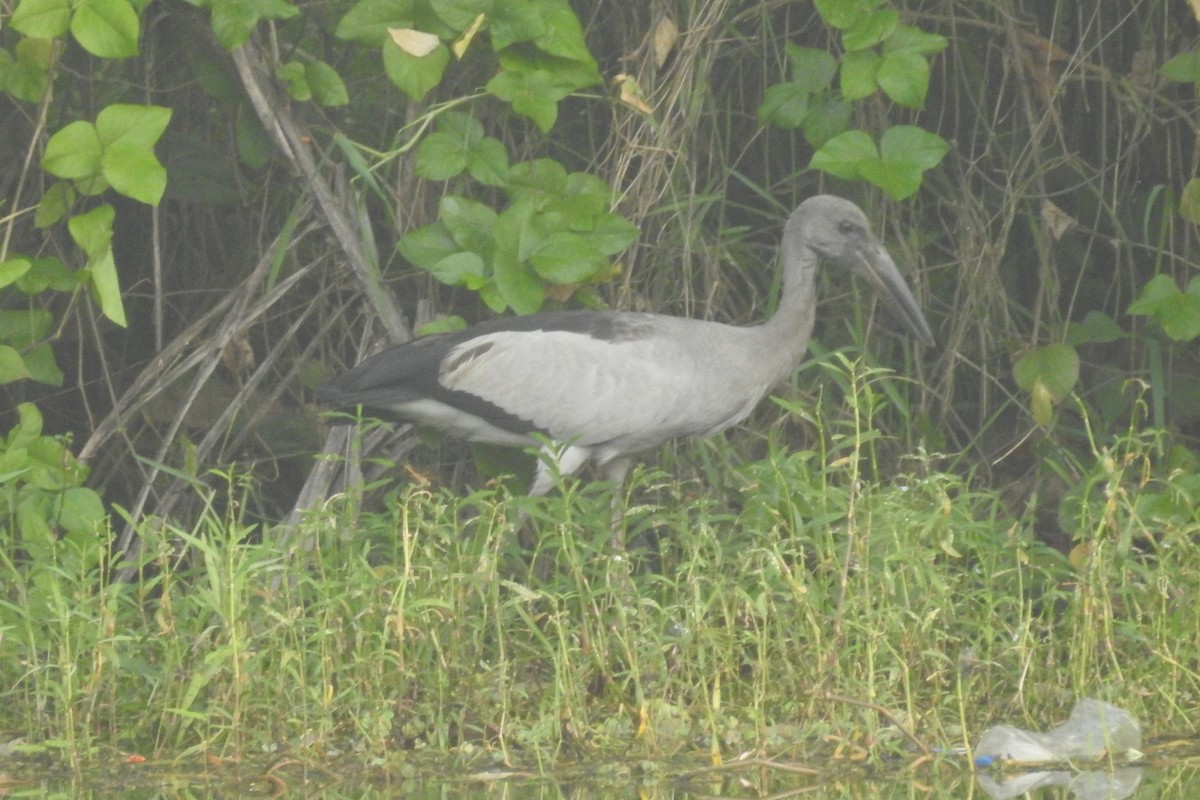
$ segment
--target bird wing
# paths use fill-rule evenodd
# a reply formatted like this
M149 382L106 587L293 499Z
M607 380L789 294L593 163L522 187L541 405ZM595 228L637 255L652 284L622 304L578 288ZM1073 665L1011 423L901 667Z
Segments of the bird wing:
M723 358L722 337L737 329L722 325L651 315L600 315L606 324L603 334L574 327L545 327L535 330L493 330L458 343L442 359L438 384L458 396L469 395L553 438L586 446L607 446L625 452L650 447L677 436L715 432L745 417L763 393L738 386L736 367Z
M744 378L746 354L735 342L743 329L718 324L657 315L584 311L551 313L489 321L463 331L426 337L385 351L366 360L318 391L320 400L345 409L361 404L378 412L437 428L477 441L516 445L533 433L587 447L605 447L614 452L635 452L678 436L714 433L744 418L769 387L750 386Z

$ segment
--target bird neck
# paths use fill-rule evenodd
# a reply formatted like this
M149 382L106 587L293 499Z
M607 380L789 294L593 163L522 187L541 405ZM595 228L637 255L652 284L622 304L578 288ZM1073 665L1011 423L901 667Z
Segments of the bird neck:
M784 377L796 367L805 353L814 325L816 302L816 276L819 259L814 251L794 241L793 237L784 235L781 249L782 273L779 303L775 314L760 329L780 378Z

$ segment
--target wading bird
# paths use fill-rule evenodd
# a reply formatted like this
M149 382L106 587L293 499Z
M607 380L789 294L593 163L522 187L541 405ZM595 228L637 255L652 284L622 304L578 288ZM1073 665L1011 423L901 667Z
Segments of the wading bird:
M787 220L782 239L782 290L776 314L762 325L743 327L655 314L608 311L566 311L492 320L458 332L434 335L396 346L369 358L318 390L318 399L343 410L361 406L380 415L431 427L473 442L543 449L529 494L542 495L553 486L552 463L562 475L573 474L590 460L619 488L637 454L677 437L715 434L745 419L758 402L801 363L814 325L817 268L824 262L861 277L878 293L907 330L926 346L934 344L930 328L889 254L870 231L867 218L855 204L834 196L816 196L801 203Z

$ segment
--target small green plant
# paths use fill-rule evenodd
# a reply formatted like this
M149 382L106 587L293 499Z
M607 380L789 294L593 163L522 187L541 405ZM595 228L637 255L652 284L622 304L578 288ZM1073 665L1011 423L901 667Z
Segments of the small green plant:
M51 348L59 327L50 309L55 293L90 292L104 318L125 327L126 318L112 242L116 212L112 204L94 200L109 191L155 206L165 191L166 171L153 152L172 115L168 108L112 102L100 109L93 120L68 118L79 111L56 104L53 122L68 117L45 141L40 160L46 189L37 199L33 226L44 229L63 224L79 252L72 266L55 257L31 257L9 251L12 226L0 240L0 385L28 379L58 387L64 380ZM10 548L12 569L70 559L62 564L72 575L98 567L101 549L96 540L105 515L97 494L82 485L88 471L73 459L63 438L43 436L41 415L32 404L21 404L18 422L6 437L0 456L0 488L4 492L6 530L0 531L0 545ZM96 59L123 59L137 54L140 23L137 11L127 0L92 0L72 6L37 0L21 0L11 14L10 26L20 37L10 52L0 49L0 88L18 103L46 103L63 71L62 49L68 36ZM29 601L42 604L49 589L43 587ZM7 219L10 227L24 214L19 210ZM41 147L31 140L30 157Z
M111 652L112 606L94 601L104 585L104 569L111 537L104 508L97 493L83 485L88 470L74 459L63 438L43 435L41 414L28 402L18 407L19 421L0 442L0 639L10 671L4 679L17 715L30 730L54 729L63 758L76 767L93 746L89 720L79 718L97 689L85 667L88 660Z
M105 316L118 325L125 325L124 309L111 243L115 211L109 204L92 205L83 212L75 210L82 200L113 190L122 195L155 206L160 201L166 186L166 171L152 150L171 120L171 109L154 106L113 103L101 109L93 122L85 119L72 120L54 132L46 143L40 164L47 174L61 180L50 184L38 203L36 223L44 228L66 219L71 237L87 259L80 272ZM71 8L42 0L21 0L11 18L12 27L27 38L17 43L17 63L9 62L0 82L17 100L36 102L51 89L61 63L52 56L45 60L21 59L22 54L43 52L33 40L54 41L69 35L94 57L119 60L136 54L141 21L128 0L98 0ZM3 263L19 266L20 260L8 260ZM41 88L43 94L34 96L34 88Z
M1157 430L1166 426L1164 409L1169 379L1163 369L1163 349L1200 339L1200 278L1193 278L1182 292L1170 276L1159 274L1150 279L1143 287L1138 297L1125 310L1129 316L1145 318L1151 324L1143 331L1127 331L1108 315L1096 310L1089 312L1082 322L1068 326L1065 341L1046 344L1026 351L1013 364L1013 376L1018 386L1029 394L1032 418L1041 426L1051 428L1055 408L1076 389L1080 374L1079 347L1125 340L1140 346L1147 352L1150 369L1147 375L1153 410L1152 423Z
M637 229L611 210L613 192L601 179L582 173L569 173L561 163L545 158L511 165L503 142L485 134L484 125L470 114L450 108L465 102L480 106L484 97L467 97L428 111L419 121L420 133L435 123L419 140L414 161L418 177L453 183L439 203L437 223L406 233L399 243L399 253L443 283L475 291L494 312L510 309L527 314L539 310L548 297L564 302L582 286L609 280L614 271L608 259L628 247L637 236ZM545 132L555 125L561 100L600 81L599 72L583 41L582 28L564 0L544 0L516 5L485 0L389 5L363 0L351 8L337 25L336 34L344 40L381 48L384 70L395 86L418 103L445 80L454 60L471 62L494 61L494 74L483 89ZM497 211L491 203L493 196L477 187L500 189L507 197L507 206ZM490 43L490 53L481 52L483 42ZM366 166L359 173L372 182Z
M52 565L66 564L72 573L87 572L99 566L105 553L105 510L97 493L84 486L89 471L74 459L64 438L43 435L41 415L33 404L19 405L19 421L0 443L0 545L4 546L8 568L45 574ZM40 589L36 596L24 598L40 607L50 600Z
M880 187L896 200L912 196L922 184L924 173L938 165L949 150L949 143L936 134L911 125L898 125L885 130L877 143L867 131L849 129L852 102L881 92L901 106L916 109L923 107L930 80L929 57L947 48L946 38L900 22L899 14L883 0L824 0L815 4L824 21L840 31L845 52L839 61L823 51L788 44L791 80L768 87L758 113L760 120L788 129L800 129L815 149L810 166L846 180L863 180ZM839 80L838 89L832 88L835 77Z
M523 314L537 311L551 292L562 301L579 285L608 280L614 272L608 258L625 249L637 237L637 228L609 209L611 190L599 179L584 173L569 173L557 162L546 158L507 167L498 141L484 137L481 124L463 114L443 115L438 130L424 140L417 154L417 169L424 174L450 178L463 171L495 178L509 197L509 205L499 213L487 205L458 194L445 194L439 203L439 222L408 232L399 242L399 250L409 261L430 271L441 282L474 290L495 312L510 307Z
M60 260L51 257L35 259L16 257L0 263L0 291L10 296L16 291L24 294L25 309L12 308L0 311L0 384L28 379L54 386L61 386L64 377L55 360L51 344L55 323L53 314L48 309L36 307L36 299L45 293L56 292L70 294L77 290L86 279L83 275L64 266Z

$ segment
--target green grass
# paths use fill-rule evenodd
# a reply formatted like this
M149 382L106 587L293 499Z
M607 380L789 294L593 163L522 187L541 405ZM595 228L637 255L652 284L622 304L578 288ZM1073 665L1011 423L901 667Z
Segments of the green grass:
M1195 729L1200 688L1200 526L1195 515L1195 472L1157 469L1158 441L1134 434L1098 448L1076 504L1079 544L1069 559L1039 543L1029 522L968 477L939 470L944 459L919 453L881 468L889 443L871 434L874 404L859 402L808 450L770 446L766 458L726 470L721 487L640 471L629 493L626 556L610 551L608 487L567 481L556 496L533 500L490 489L461 496L409 487L372 499L337 497L289 536L245 523L243 510L252 487L230 474L221 489L203 491L204 510L190 529L161 521L143 528L144 553L134 582L107 583L103 535L88 555L66 541L54 562L27 563L15 552L4 553L0 615L0 733L78 769L114 749L163 758L266 755L283 749L307 761L351 758L365 767L430 753L452 767L507 762L539 773L589 761L727 760L748 752L827 764L830 758L913 759L909 733L933 748L963 747L994 721L1043 728L1062 720L1077 696L1093 695L1131 710L1149 733ZM514 530L522 509L531 517L526 530Z

